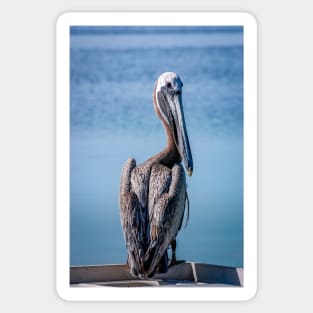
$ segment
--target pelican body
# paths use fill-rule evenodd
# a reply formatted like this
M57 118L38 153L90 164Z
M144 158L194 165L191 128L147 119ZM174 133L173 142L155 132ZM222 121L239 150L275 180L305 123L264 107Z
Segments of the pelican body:
M188 200L185 173L181 162L182 160L188 175L192 176L193 162L185 122L182 103L182 88L183 84L177 73L167 72L161 75L156 82L153 93L154 110L164 126L167 139L167 145L164 150L153 156L140 165L136 165L135 159L131 158L126 161L122 171L120 187L120 214L123 233L128 253L127 266L133 276L142 278L151 277L157 272L166 272L168 268L168 259L167 250L170 245L172 249L171 265L176 263L176 237L181 227L185 209Z

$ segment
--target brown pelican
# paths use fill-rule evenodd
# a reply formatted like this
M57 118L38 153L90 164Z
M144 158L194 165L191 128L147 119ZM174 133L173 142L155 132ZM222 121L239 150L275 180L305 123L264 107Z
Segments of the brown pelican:
M154 110L164 126L167 137L167 145L164 150L137 166L135 159L131 158L126 161L122 171L120 189L120 213L122 229L128 252L127 265L132 275L143 278L153 276L157 271L166 272L168 268L168 259L167 250L170 245L172 250L171 266L176 263L176 237L181 227L186 204L188 200L186 189L186 180L184 170L181 164L182 160L189 177L193 173L193 163L184 117L182 102L182 89L183 83L177 74L170 72L166 72L159 77L155 84L153 95Z

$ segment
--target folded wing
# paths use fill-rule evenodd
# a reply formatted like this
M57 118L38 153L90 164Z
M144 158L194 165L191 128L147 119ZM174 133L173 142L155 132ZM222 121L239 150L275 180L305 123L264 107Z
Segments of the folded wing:
M128 252L128 265L132 275L142 277L144 272L144 259L146 248L146 217L145 208L141 205L135 192L132 191L130 178L132 170L136 167L136 163L134 159L129 159L124 165L121 178L120 191L120 217L124 238Z
M186 180L184 170L180 164L175 164L169 174L169 179L165 181L169 184L166 192L153 199L150 199L151 194L151 186L156 185L162 175L158 167L152 169L150 178L149 199L149 204L153 203L153 207L149 207L149 222L150 226L149 233L149 245L145 255L145 270L148 275L154 272L166 251L172 240L175 239L182 224L187 196L186 191ZM164 171L168 170L167 168L162 170Z

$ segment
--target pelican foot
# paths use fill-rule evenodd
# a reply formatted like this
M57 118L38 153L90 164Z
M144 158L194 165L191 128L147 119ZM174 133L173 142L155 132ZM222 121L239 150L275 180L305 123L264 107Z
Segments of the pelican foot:
M176 257L175 259L171 259L169 266L170 267L183 263L187 262L184 260L176 260Z

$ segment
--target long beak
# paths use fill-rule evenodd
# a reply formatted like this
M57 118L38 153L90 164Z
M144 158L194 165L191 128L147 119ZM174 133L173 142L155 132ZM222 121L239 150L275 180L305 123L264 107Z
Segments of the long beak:
M183 161L186 170L189 176L191 176L193 172L193 161L189 142L183 110L182 102L182 98L181 94L175 94L172 99L168 99L170 103L170 107L173 118L172 130L177 148Z

